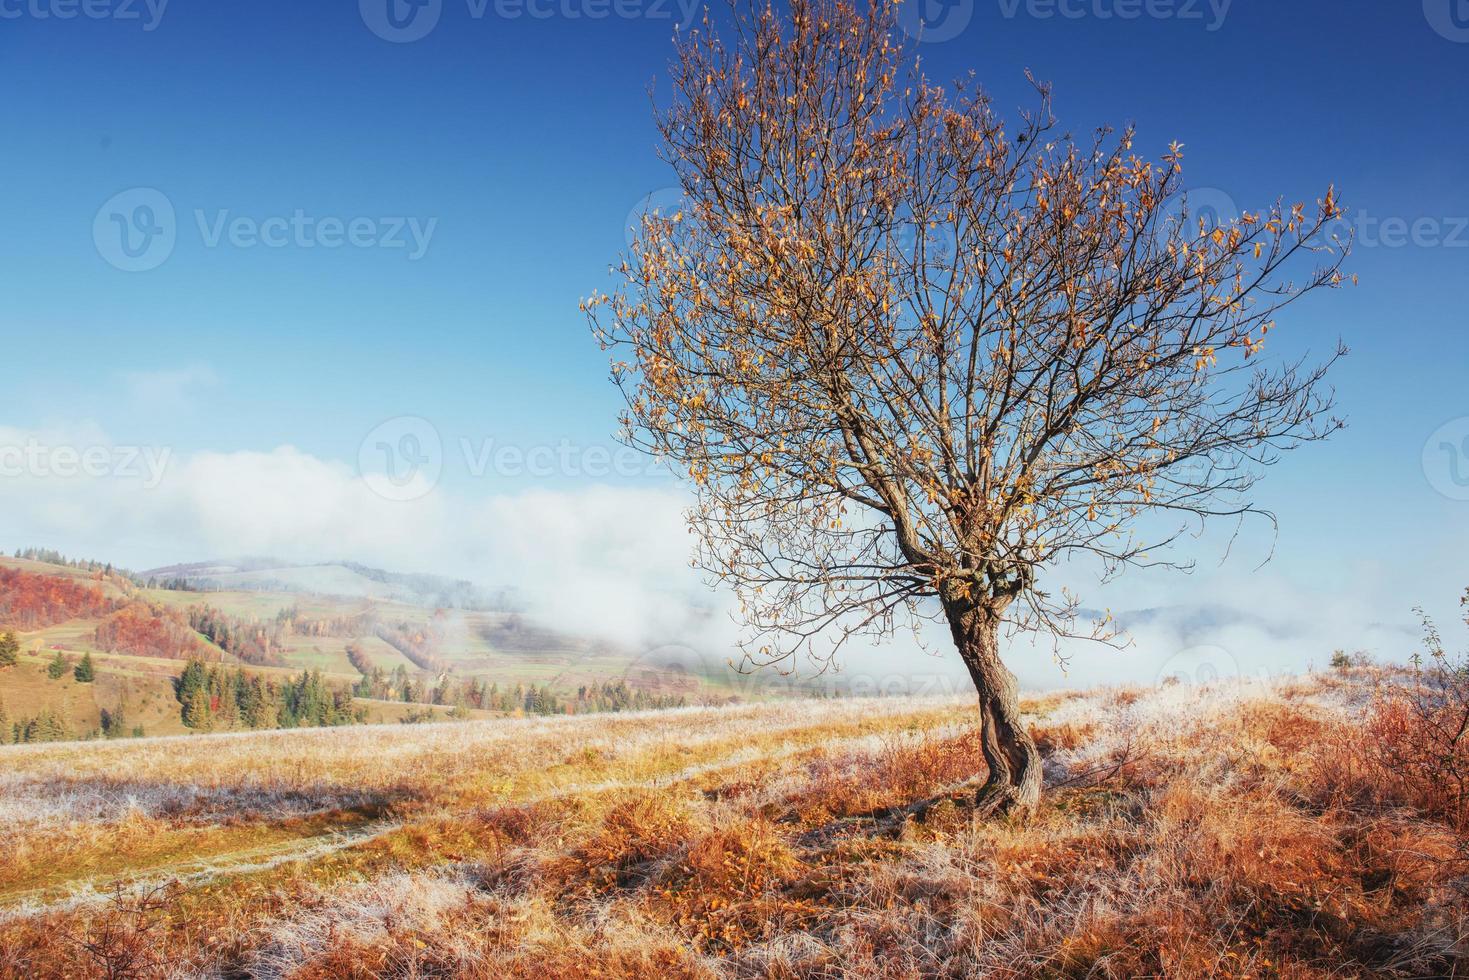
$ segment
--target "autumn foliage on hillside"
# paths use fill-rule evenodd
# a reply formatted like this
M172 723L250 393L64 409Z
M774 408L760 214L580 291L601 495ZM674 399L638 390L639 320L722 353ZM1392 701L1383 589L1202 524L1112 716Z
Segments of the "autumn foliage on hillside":
M144 601L134 601L125 605L96 628L95 637L98 646L109 652L174 659L185 659L203 654L203 645L196 634L176 612Z
M188 611L188 626L225 651L245 662L257 665L281 665L280 649L292 631L292 621L284 613L271 620L260 620L234 616L206 605L191 607Z
M113 603L98 586L86 584L67 577L36 574L18 569L0 567L0 625L21 630L39 629L72 619L105 615L113 609Z
M436 614L435 619L425 627L411 623L401 623L394 626L379 626L376 630L376 635L394 648L421 670L438 673L446 669L443 661L436 653L442 629L442 615Z

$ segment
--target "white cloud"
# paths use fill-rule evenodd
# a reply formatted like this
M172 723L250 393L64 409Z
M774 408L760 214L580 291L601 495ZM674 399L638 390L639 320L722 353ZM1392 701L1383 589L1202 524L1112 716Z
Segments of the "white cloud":
M728 598L711 594L688 564L690 540L681 515L686 499L675 487L588 486L481 494L444 488L403 503L376 496L352 466L285 446L270 452L204 452L169 458L161 481L151 488L145 473L64 478L29 471L0 477L4 546L41 545L137 567L253 554L309 563L346 558L395 570L464 577L489 587L512 586L549 625L634 644L694 643L733 653ZM1366 648L1394 660L1412 651L1411 604L1456 599L1458 583L1437 582L1438 595L1422 596L1423 581L1405 583L1376 564L1347 569L1329 588L1304 581L1282 566L1256 574L1128 575L1106 589L1082 588L1087 604L1117 610L1183 607L1136 619L1134 647L1119 652L1091 644L1066 643L1071 669L1065 674L1054 664L1049 641L1014 640L1009 659L1026 686L1082 686L1099 682L1154 681L1162 670L1197 667L1200 645L1224 649L1216 669L1254 676L1324 664L1333 647ZM925 632L942 657L926 658L904 634L888 646L851 648L844 660L848 674L963 677L941 629ZM94 423L39 432L0 428L0 449L29 443L120 451Z
M270 452L204 452L170 457L161 480L151 487L140 461L138 475L111 472L89 479L58 479L43 465L0 476L0 503L8 547L36 544L138 567L223 557L266 556L307 563L344 558L396 570L464 577L488 586L511 586L541 615L561 626L630 642L667 638L689 628L689 602L707 598L687 562L688 539L682 519L683 497L674 489L622 488L594 484L581 488L473 496L440 489L410 501L388 500L374 493L353 467L282 446ZM39 443L48 453L57 446L101 448L121 454L96 425L42 433L0 428L0 447Z

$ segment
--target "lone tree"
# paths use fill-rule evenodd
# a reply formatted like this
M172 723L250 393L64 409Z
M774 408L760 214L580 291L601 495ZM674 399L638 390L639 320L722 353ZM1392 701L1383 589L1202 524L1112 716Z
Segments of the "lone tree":
M1133 132L1102 129L1083 142L1055 132L1046 86L1035 84L1037 105L1011 127L973 84L934 85L894 39L894 5L793 0L788 15L737 8L728 44L708 24L677 41L671 106L657 117L666 155L685 195L677 213L646 215L610 295L593 295L584 306L626 398L625 437L687 471L697 495L688 517L697 541L695 564L736 591L748 626L747 664L834 655L849 638L942 617L979 694L981 746L989 771L975 804L983 812L1035 805L1042 785L1038 751L1019 718L1016 678L1001 661L1000 627L1076 636L1077 599L1042 589L1037 571L1060 562L1093 561L1104 578L1131 564L1172 564L1166 546L1210 517L1262 514L1247 493L1279 452L1336 430L1325 368L1346 350L1335 344L1321 363L1267 361L1260 353L1280 309L1315 288L1337 286L1347 245L1326 234L1340 212L1331 190L1313 207L1281 205L1215 222L1189 212L1176 144L1155 163L1135 154ZM1288 263L1316 256L1299 281L1285 279Z

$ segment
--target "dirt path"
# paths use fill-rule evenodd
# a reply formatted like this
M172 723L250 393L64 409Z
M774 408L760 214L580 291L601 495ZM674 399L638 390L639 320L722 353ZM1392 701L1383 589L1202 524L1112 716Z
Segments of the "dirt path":
M187 886L198 885L225 875L245 874L269 869L288 862L312 859L372 840L402 826L399 821L369 821L357 827L212 855L208 857L152 866L125 873L74 879L63 883L0 894L0 921L104 903L115 899L120 885L123 896L144 894L164 884L176 881Z

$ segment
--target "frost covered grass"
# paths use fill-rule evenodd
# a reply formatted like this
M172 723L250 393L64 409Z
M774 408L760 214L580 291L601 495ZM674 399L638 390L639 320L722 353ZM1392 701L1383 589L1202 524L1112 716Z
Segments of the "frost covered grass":
M207 737L49 748L6 756L9 879L18 888L49 876L107 894L96 870L109 866L148 883L104 901L40 903L0 924L0 975L107 976L106 950L144 950L120 976L287 977L613 977L1231 977L1456 976L1469 969L1469 892L1462 829L1370 765L1380 672L1357 670L1274 681L1052 693L1027 700L1027 718L1046 757L1047 796L1030 820L975 821L952 791L983 774L966 702L917 699L798 702L628 715ZM182 851L211 859L150 906L135 904L160 882L146 873ZM250 862L250 842L266 837L299 857ZM369 824L383 828L333 847L322 843ZM914 818L908 804L938 801Z

